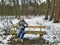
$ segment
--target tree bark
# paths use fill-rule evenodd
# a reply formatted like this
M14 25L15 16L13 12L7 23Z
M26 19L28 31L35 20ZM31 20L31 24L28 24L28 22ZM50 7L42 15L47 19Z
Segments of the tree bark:
M57 7L55 18L54 23L59 23L60 15L60 0L58 0Z
M54 14L56 10L55 9L55 0L52 0L52 4L51 9L50 21L54 18Z
M4 0L1 0L2 6L4 5Z
M45 20L49 19L48 18L49 12L50 4L50 0L47 0L47 9L45 17Z

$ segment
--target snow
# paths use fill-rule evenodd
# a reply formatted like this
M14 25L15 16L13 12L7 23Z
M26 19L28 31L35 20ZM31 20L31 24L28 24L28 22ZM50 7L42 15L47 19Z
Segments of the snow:
M33 16L29 18L26 18L25 16L25 21L27 22L29 26L37 26L42 25L47 27L41 30L44 31L46 31L47 35L44 35L43 37L45 40L50 42L51 43L52 43L56 41L60 41L60 23L53 23L53 19L52 21L44 20L44 17L46 16ZM38 38L40 36L38 34L34 35L36 34L25 34L24 38L27 38L31 40L34 39ZM6 39L4 41L3 38L0 37L1 38L0 41L2 41L4 44L6 42L7 44L8 40L10 40L12 37L12 35L8 35ZM29 31L40 31L40 29L38 28L33 29L31 28L27 28L24 30ZM6 26L5 21L0 21L1 23L0 24L0 30L3 30L1 28L4 28L4 25L2 25L3 22ZM18 23L19 20L15 18L15 19L10 20L14 23L13 24L14 26L17 22ZM11 26L10 24L9 26ZM10 36L10 37L9 38L9 36ZM59 44L58 43L58 45L59 45Z
M31 40L39 38L39 35L37 33L36 35L32 34L25 34L24 38L30 39Z

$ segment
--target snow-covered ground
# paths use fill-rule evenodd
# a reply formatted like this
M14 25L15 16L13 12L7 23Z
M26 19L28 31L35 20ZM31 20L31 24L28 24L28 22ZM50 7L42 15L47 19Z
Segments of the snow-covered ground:
M44 29L42 29L42 31L46 31L47 33L47 35L44 35L43 38L47 41L51 43L55 42L60 41L60 23L53 23L53 21L44 20L44 16L34 16L27 18L25 16L25 21L27 22L29 26L36 26L43 25L47 27ZM9 21L3 20L4 21L0 21L0 31L3 33L0 33L1 34L3 35L4 32L2 32L2 29L6 28L4 26L4 25L7 26L7 22L6 24L7 21L9 26L13 26L9 23ZM39 37L39 35L38 34L34 35L32 34L28 35L30 34L25 34L24 38L34 39ZM11 19L11 20L13 23L14 26L17 22L18 23L19 20L15 18L16 19ZM4 36L0 36L0 42L1 40L3 44L4 43L6 42L7 43L8 42L6 38L3 42L3 38L2 37ZM28 31L29 29L29 31L33 31L33 29L28 28L24 29ZM8 40L12 37L12 35L8 35L10 36L7 36ZM40 29L36 28L35 27L35 31L40 31ZM59 43L58 45L60 45ZM3 24L3 25L2 26L2 24Z

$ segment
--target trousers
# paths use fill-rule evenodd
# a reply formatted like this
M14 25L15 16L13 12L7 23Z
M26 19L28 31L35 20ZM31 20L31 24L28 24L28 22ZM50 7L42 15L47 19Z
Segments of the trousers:
M20 29L19 33L18 34L18 38L24 39L23 38L25 34L25 29Z

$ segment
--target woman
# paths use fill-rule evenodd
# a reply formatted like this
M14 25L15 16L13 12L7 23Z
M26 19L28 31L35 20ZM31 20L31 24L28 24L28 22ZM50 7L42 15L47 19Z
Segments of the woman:
M21 39L21 42L23 42L23 38L25 34L25 28L29 25L25 22L24 18L20 18L20 21L18 23L18 28L20 29L18 35L18 39Z

